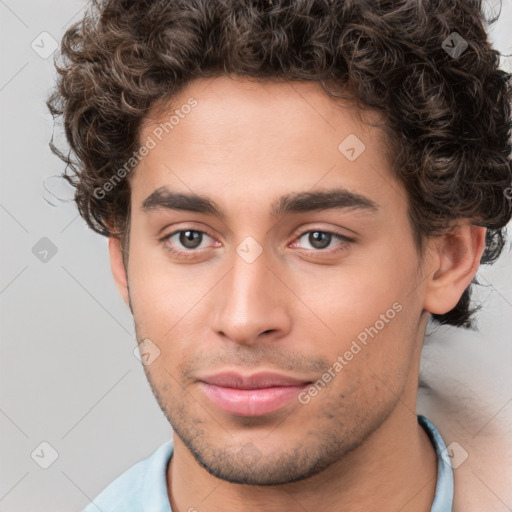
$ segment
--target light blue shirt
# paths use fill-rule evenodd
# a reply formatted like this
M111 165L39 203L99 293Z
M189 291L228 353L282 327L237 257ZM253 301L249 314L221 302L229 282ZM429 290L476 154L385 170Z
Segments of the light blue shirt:
M167 490L166 477L167 465L173 453L173 441L169 440L156 449L151 455L135 464L119 476L98 495L82 512L172 512L169 501ZM432 442L436 452L438 461L438 473L435 498L430 512L452 512L452 506L454 489L452 468L449 462L443 457L446 447L441 435L430 421L423 416L418 416L418 422L424 428Z

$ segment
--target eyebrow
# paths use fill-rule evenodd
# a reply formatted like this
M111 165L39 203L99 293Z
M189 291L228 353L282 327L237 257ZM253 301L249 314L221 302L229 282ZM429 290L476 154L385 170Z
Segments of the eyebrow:
M333 209L348 209L361 210L375 213L380 210L378 204L366 197L343 188L337 188L332 190L320 191L291 193L280 197L271 206L271 215L277 217L295 213L300 213ZM155 190L143 201L141 209L147 212L162 209L176 210L193 212L216 216L220 218L225 218L225 214L213 200L207 197L194 194L179 193L170 191L167 187L163 186Z

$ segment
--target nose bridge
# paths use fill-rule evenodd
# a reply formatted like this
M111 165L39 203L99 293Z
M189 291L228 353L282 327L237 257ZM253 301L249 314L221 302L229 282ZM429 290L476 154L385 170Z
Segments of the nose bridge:
M266 251L253 240L245 240L236 248L236 252L233 257L231 270L222 281L222 286L218 289L213 326L214 330L238 343L249 344L255 342L259 334L272 331L279 332L285 330L289 327L289 319L286 313L285 296L276 284L276 278L270 270L271 263L270 258Z

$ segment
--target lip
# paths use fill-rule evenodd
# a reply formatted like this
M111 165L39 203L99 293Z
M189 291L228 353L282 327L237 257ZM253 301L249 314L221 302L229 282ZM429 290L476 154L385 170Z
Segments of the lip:
M222 410L231 414L243 416L260 416L272 413L283 407L295 398L304 389L309 386L311 382L275 373L265 372L249 375L244 375L234 372L224 372L199 379L200 388L212 402Z

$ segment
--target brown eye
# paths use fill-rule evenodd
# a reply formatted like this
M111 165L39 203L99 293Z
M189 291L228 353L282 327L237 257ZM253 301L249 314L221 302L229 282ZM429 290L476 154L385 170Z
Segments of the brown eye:
M308 242L316 249L324 249L329 246L333 236L329 233L318 231L313 231L309 233Z
M333 232L317 230L310 230L297 236L298 241L305 238L310 247L305 247L301 245L305 250L316 250L320 251L331 252L345 248L354 241L347 237ZM329 247L333 241L336 241L336 239L342 242L337 244L333 247Z
M195 249L201 244L202 238L203 233L198 231L191 230L179 231L179 241L185 248L190 249Z
M197 257L200 253L204 252L203 249L207 249L209 245L202 243L207 239L215 240L212 237L203 231L190 229L182 229L165 236L160 241L163 245L166 251L179 258L192 258Z

